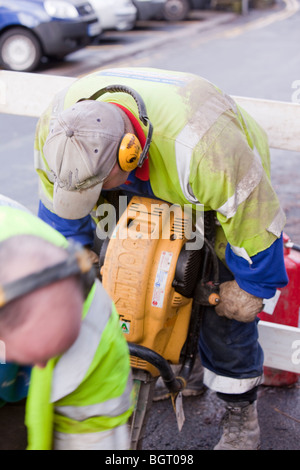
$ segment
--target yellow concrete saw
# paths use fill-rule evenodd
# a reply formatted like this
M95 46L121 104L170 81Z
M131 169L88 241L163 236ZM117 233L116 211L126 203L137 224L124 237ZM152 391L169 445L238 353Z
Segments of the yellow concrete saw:
M142 392L142 400L151 403L154 384L157 378L161 376L171 395L176 396L185 386L192 369L197 351L197 346L201 317L201 309L205 305L215 305L218 301L218 267L213 248L206 239L202 249L194 249L190 239L194 234L191 216L179 207L157 200L134 196L121 216L110 238L103 243L100 253L100 271L103 285L114 301L120 318L121 326L129 346L131 365L136 380L141 384L152 384L147 393ZM137 448L142 437L139 423L136 439L132 446ZM182 365L179 375L175 376L171 365ZM197 301L193 298L197 288ZM144 403L142 409L147 408ZM140 420L145 421L145 416Z

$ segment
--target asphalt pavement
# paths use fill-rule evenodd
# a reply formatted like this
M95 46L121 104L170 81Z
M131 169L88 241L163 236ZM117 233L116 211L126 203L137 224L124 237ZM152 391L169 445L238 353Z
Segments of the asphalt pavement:
M175 414L170 400L153 403L146 429L143 448L147 450L184 451L194 450L199 451L212 450L220 438L222 430L222 419L224 412L224 405L212 390L206 390L203 395L196 397L183 397L185 420L182 430L178 432ZM300 424L300 384L299 379L295 384L281 387L260 386L258 394L258 413L261 432L261 451L278 450L299 450Z
M183 397L183 404L185 420L182 430L178 431L175 414L170 399L153 403L146 428L143 449L149 451L180 452L212 450L221 435L221 424L224 411L223 403L219 400L214 392L210 390L206 390L203 395L196 397ZM261 451L279 450L283 451L300 449L299 439L300 435L300 384L299 379L295 384L281 387L259 386L258 405L259 421L261 432ZM25 402L9 404L0 409L0 450L24 450L27 444L26 431L24 424L24 418Z

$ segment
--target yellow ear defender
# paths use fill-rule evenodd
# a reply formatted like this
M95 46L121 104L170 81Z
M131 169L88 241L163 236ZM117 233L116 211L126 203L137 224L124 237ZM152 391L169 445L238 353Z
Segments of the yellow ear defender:
M123 137L120 143L119 147L117 160L119 165L122 170L126 172L130 172L137 168L142 152L142 148L139 140L134 134L128 133L123 136Z
M105 93L109 93L122 92L131 95L134 99L137 105L139 114L139 118L145 126L148 126L148 132L145 145L143 150L138 138L134 134L128 133L123 136L120 143L117 159L121 169L126 172L131 172L136 168L142 166L147 156L152 139L153 127L147 115L146 107L144 102L140 95L135 90L123 85L110 85L99 90L89 97L80 99L79 101L88 100L95 100Z

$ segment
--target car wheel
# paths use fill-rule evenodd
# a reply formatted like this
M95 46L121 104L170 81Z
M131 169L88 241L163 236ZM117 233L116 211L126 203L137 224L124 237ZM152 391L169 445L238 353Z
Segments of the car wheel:
M165 20L170 21L180 21L186 19L187 15L190 10L190 5L188 0L167 0L164 6L163 12L164 18Z
M40 44L36 37L28 30L20 28L13 28L3 33L0 38L0 60L2 67L8 70L27 72L34 70L38 65L42 56L42 52Z

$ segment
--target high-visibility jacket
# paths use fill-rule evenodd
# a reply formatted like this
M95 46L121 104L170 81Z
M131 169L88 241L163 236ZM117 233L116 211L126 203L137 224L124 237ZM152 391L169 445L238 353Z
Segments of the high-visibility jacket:
M33 367L26 408L26 423L28 430L28 449L45 450L55 448L55 442L79 434L86 441L86 437L92 436L93 442L105 431L124 425L132 412L131 393L131 377L128 348L119 324L119 319L114 305L99 280L96 280L84 303L81 329L78 337L69 350L59 357L49 360L45 369ZM15 235L33 235L38 236L58 246L65 247L69 244L63 236L14 202L0 196L0 242Z
M218 223L216 249L220 257L224 258L224 248L228 242L236 255L247 260L266 249L280 236L285 222L285 217L270 181L270 157L266 134L256 122L228 96L221 92L215 85L200 77L189 73L143 68L118 68L101 70L77 80L67 89L58 94L38 123L35 144L35 166L40 178L40 196L43 204L52 211L53 179L43 152L43 145L48 134L50 119L80 99L89 97L103 86L117 84L126 85L137 91L144 100L149 118L155 128L149 154L150 183L155 197L175 204L191 204L195 208L202 206L205 211L212 210L216 212ZM132 97L124 92L103 94L99 99L122 105L138 118L137 106ZM141 124L146 135L148 130Z

